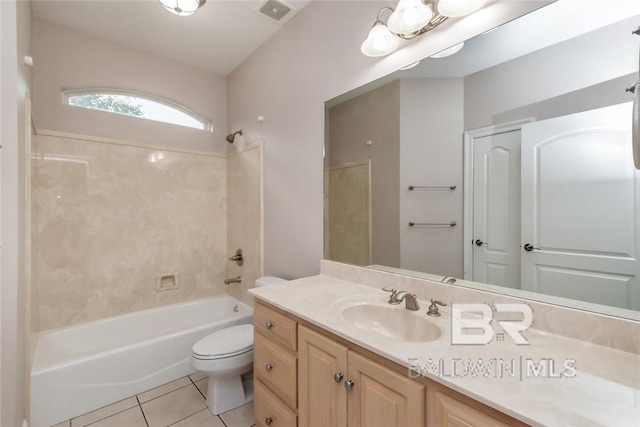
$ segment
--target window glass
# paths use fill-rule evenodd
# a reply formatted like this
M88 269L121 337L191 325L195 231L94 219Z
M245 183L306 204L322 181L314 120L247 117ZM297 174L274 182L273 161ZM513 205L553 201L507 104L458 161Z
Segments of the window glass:
M104 111L184 126L211 131L211 125L209 121L200 117L168 101L164 102L159 99L152 99L138 95L112 92L85 91L81 92L66 92L65 97L68 105Z

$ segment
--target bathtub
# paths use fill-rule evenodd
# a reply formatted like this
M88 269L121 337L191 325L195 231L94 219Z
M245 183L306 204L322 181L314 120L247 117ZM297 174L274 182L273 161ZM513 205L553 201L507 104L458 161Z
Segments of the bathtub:
M39 332L31 375L31 427L47 427L185 376L194 372L190 365L191 349L194 343L203 337L217 330L234 325L251 323L253 319L253 308L227 295L204 299L137 312L78 325Z

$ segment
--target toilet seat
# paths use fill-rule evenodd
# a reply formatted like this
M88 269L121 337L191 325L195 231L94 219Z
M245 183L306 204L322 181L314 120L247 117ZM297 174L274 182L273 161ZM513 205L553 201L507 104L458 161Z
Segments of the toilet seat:
M211 360L227 358L241 355L253 350L253 334L254 330L253 325L249 324L234 326L217 331L203 338L194 344L192 352L194 358L204 360Z

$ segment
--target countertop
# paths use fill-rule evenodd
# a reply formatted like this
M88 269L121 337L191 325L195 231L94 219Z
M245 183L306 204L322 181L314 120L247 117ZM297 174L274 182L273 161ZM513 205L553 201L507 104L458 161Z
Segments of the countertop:
M318 275L248 291L256 298L279 308L407 368L408 375L422 375L533 426L633 426L640 427L640 356L626 352L532 329L522 332L529 344L517 345L507 336L501 341L494 339L487 345L451 345L451 313L448 306L441 308L442 317L428 319L438 325L442 332L440 338L427 342L405 342L361 329L343 318L342 313L345 307L366 303L406 311L412 315L426 317L427 301L419 300L422 309L414 312L405 309L404 304L393 306L386 303L390 294L375 288L322 275Z

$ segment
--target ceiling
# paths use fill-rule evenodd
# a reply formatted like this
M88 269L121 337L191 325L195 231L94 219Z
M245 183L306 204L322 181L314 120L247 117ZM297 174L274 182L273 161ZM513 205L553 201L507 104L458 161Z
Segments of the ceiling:
M88 0L80 1L32 0L33 16L142 50L221 75L227 75L262 44L279 30L311 0L281 0L293 10L280 21L275 21L257 12L257 8L263 4L265 0L208 0L195 14L185 17L179 17L170 13L156 0Z

